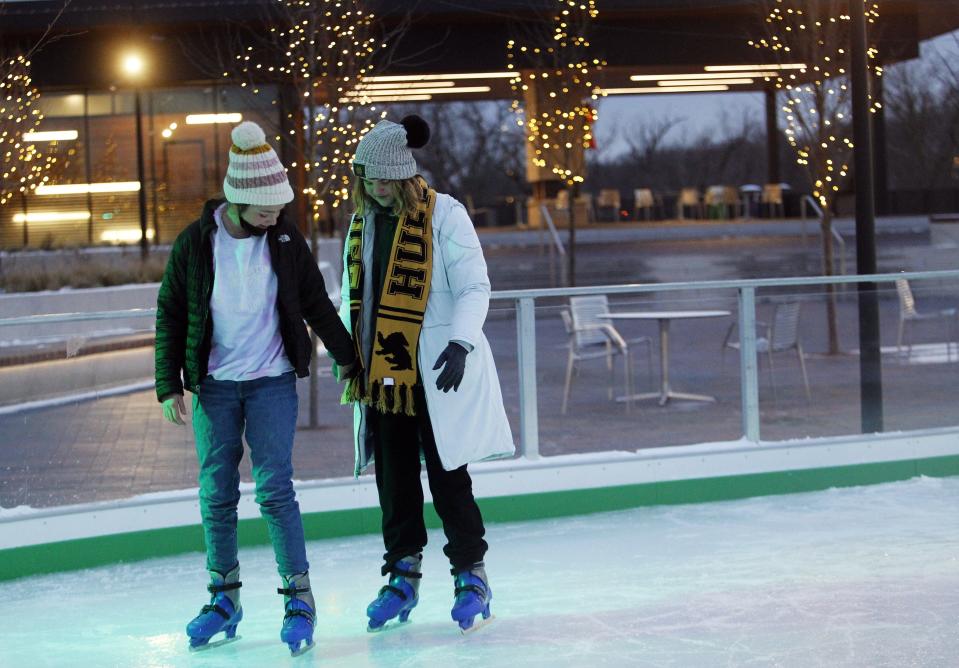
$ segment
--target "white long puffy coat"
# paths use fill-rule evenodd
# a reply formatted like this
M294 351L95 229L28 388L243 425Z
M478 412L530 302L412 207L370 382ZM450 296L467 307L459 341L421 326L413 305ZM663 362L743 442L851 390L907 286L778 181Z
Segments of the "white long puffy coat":
M490 288L486 264L476 232L464 206L449 195L438 194L432 222L433 265L430 291L419 339L417 361L438 451L444 469L452 470L470 462L513 455L515 449L504 407L497 372L489 344L482 330L488 311ZM467 356L464 377L458 390L444 393L436 388L436 380L442 370L433 370L434 363L450 341L456 339L474 347ZM364 410L354 402L355 476L372 462L372 444L367 438ZM371 276L375 215L368 210L363 223L363 258L364 276ZM362 349L367 357L371 349L372 293L371 280L364 280L363 334ZM344 271L339 315L350 330L349 289L344 248Z

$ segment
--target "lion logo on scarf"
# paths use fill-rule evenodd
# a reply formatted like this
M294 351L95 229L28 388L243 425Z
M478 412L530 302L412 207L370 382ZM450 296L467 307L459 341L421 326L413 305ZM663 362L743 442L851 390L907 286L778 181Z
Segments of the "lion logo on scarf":
M412 360L408 348L409 344L406 338L402 332L394 332L385 337L379 332L377 332L377 338L380 349L376 351L376 355L384 355L386 360L391 366L391 370L395 371L402 370L412 370Z

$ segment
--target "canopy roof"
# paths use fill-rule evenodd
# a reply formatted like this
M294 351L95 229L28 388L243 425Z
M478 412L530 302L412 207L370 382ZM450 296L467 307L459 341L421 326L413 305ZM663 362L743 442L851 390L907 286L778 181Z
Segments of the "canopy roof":
M249 0L72 0L53 28L57 38L34 58L33 78L40 87L107 88L118 83L115 64L122 49L134 43L150 52L150 86L164 86L218 79L214 44L223 44L237 28L256 29L269 24L264 2ZM755 64L760 53L746 44L759 33L758 3L747 0L597 0L600 15L591 40L598 56L608 61L600 83L606 88L644 87L629 76L702 73L707 66ZM376 73L380 75L413 75L459 73L503 73L507 71L506 41L519 35L534 21L541 21L557 4L552 0L369 0L366 6L390 28L409 15L411 23L399 39L390 62ZM880 2L879 48L885 64L918 56L919 41L959 29L959 3L948 1L888 0ZM62 0L0 0L0 42L28 42L37 39L62 6ZM442 99L485 99L510 97L508 79L493 75L469 86L488 90L447 95ZM760 78L749 85L737 84L736 90L757 89L763 85Z

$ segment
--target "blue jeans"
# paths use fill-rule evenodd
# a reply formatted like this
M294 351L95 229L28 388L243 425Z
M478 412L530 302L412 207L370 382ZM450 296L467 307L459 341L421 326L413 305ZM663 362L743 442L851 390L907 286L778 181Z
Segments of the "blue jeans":
M207 569L226 573L238 563L237 526L237 506L240 498L238 466L243 454L243 431L249 446L257 502L266 520L280 575L294 575L308 570L302 522L292 483L292 453L298 408L295 374L290 372L280 376L244 381L218 381L209 376L203 380L193 402L193 423L199 466L199 498L207 551Z

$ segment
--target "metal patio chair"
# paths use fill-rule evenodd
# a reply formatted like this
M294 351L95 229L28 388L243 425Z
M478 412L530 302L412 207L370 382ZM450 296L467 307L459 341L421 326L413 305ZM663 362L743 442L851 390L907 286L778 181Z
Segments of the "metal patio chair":
M684 220L686 216L686 208L691 209L694 218L703 219L705 211L700 192L696 187L687 187L681 189L678 195L676 203L676 218L680 220Z
M657 218L662 207L662 202L660 196L653 193L652 189L646 188L638 188L634 190L634 214L635 220L639 221L641 210L645 220L649 221L654 214Z
M763 328L757 336L756 347L760 364L764 353L768 361L769 377L773 392L774 401L778 400L774 374L774 353L785 352L795 350L804 385L807 402L812 400L804 356L799 336L799 322L801 302L791 301L777 304L774 311L772 324L757 321L757 327ZM734 322L729 327L722 344L723 362L726 349L740 350L740 342L735 334L738 324Z
M569 297L569 309L560 312L569 337L566 373L561 413L566 415L573 377L580 361L604 359L609 372L608 399L613 400L614 367L613 356L623 356L625 396L634 395L633 368L633 347L645 344L650 374L652 374L652 358L651 339L644 336L626 340L612 324L598 316L609 312L608 298L605 294L579 297ZM627 400L627 410L631 403Z
M951 344L954 339L959 346L959 320L957 320L957 309L953 307L934 311L917 311L915 299L907 279L898 279L895 281L899 302L899 312L897 338L897 353L901 355L903 343L905 336L907 323L940 320L949 321L952 330L947 341L947 356L951 360ZM907 344L907 353L912 354L912 341Z

